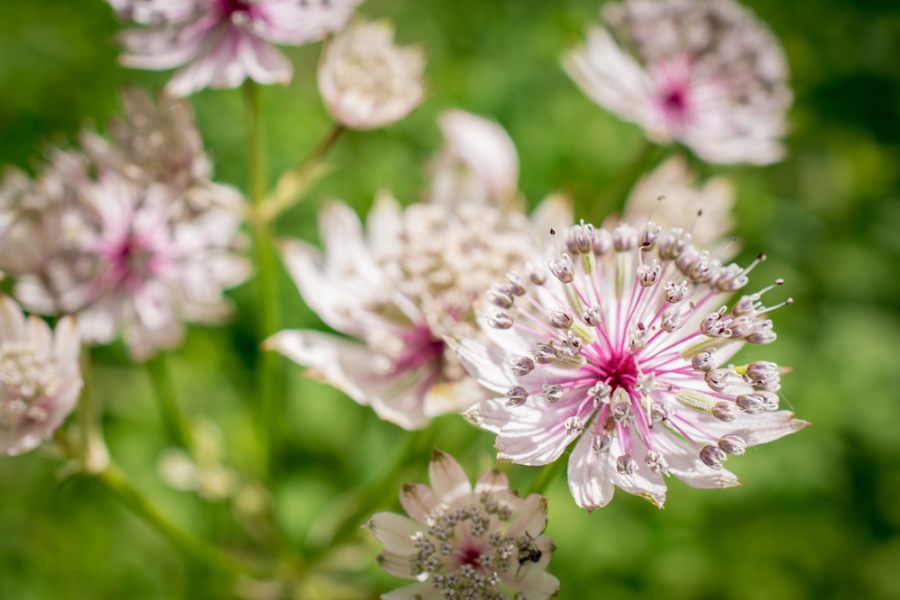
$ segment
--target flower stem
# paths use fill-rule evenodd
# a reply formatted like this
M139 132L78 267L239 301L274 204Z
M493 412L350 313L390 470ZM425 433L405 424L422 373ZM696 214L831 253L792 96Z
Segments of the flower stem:
M193 448L193 434L189 423L180 409L175 399L168 368L166 354L159 354L145 364L154 388L160 407L161 416L165 427L172 441L188 451Z
M222 572L257 574L259 569L236 560L224 554L216 547L176 526L162 515L130 484L122 471L114 465L110 465L106 470L92 475L94 479L121 503L156 529L188 556L214 570Z
M564 467L567 463L568 453L565 454L552 463L543 466L533 481L528 490L528 495L533 494L542 494L564 469Z
M257 388L259 400L259 430L266 474L271 474L279 452L282 408L278 398L280 363L278 353L258 351ZM252 227L258 270L257 281L259 314L258 339L260 343L277 331L278 301L274 257L272 249L272 235L269 223L259 219L252 219ZM264 200L267 186L264 148L258 85L249 78L243 86L248 150L248 173L250 197L254 209L258 209Z
M94 375L89 348L83 347L81 351L80 362L81 370L84 386L79 404L78 418L80 427L81 441L80 457L87 473L99 473L106 469L110 462L110 456L103 437L102 426L102 408L99 397L94 385Z
M342 124L334 123L328 133L318 142L301 162L296 169L300 169L312 162L317 160L323 157L337 141L346 128Z

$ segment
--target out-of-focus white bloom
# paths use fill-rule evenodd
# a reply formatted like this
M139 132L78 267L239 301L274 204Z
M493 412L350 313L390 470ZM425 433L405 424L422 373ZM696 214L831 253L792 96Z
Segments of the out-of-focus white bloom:
M551 539L541 535L547 524L547 501L537 493L524 498L509 490L507 475L496 469L483 474L473 486L459 463L446 453L435 450L429 469L430 487L423 484L405 484L400 494L400 501L409 517L390 512L376 513L365 525L386 549L377 558L385 572L397 577L418 582L382 595L382 600L438 600L447 598L497 600L512 598L516 600L545 600L558 594L560 583L546 569L556 548Z
M393 44L394 26L386 21L368 22L358 21L326 45L318 72L319 88L326 106L333 118L340 124L352 129L364 130L382 127L404 118L421 103L424 93L422 78L425 62L424 51L419 47L398 47Z
M430 202L452 206L459 202L477 202L504 208L514 201L518 189L519 161L514 143L506 131L496 123L455 108L443 114L440 123L446 142L435 163L430 198Z
M78 188L88 181L88 165L84 157L73 152L52 149L49 154L49 162L34 180L21 170L10 166L5 169L0 187L0 268L14 275L40 270L56 250L60 238L62 212L76 202Z
M195 492L203 499L214 502L234 497L241 491L241 483L239 475L233 470L222 464L222 433L213 422L204 420L199 422L193 429L193 441L192 454L179 448L169 448L161 453L158 462L158 470L164 481L174 489Z
M698 225L691 230L692 242L698 247L714 247L719 245L727 238L733 223L732 210L735 199L735 192L730 180L723 176L712 178L698 186L696 174L691 171L686 160L680 156L672 156L636 183L628 198L623 215L624 222L639 222L651 213L654 221L665 229L676 227L687 228L697 220Z
M707 162L768 164L779 160L784 153L780 141L785 132L785 114L792 101L787 63L777 38L748 10L730 0L627 0L604 6L604 17L608 27L591 30L587 45L568 54L563 61L567 71L589 97L622 118L639 124L652 140L664 143L674 139L686 145Z
M80 133L81 145L93 163L100 169L116 171L143 184L163 183L175 190L184 190L212 176L212 168L208 158L190 106L187 102L162 92L155 99L138 85L127 85L120 92L122 115L111 118L107 128L112 141L106 139L87 129Z
M248 77L261 84L288 83L292 76L292 66L288 59L270 44L300 45L316 41L343 27L361 0L107 0L121 15L147 27L124 31L120 39L127 52L120 58L124 65L141 69L166 70L184 65L167 85L167 90L175 96L185 96L204 88L231 88L239 86Z
M249 274L249 264L235 251L242 201L238 194L223 187L214 204L200 211L176 201L171 190L162 184L143 185L110 171L102 171L98 179L81 190L81 205L65 213L59 248L41 273L21 276L16 285L16 295L28 309L47 314L77 314L82 339L88 343L109 343L122 329L132 355L140 361L152 356L158 349L176 347L183 335L182 320L215 323L227 315L230 309L221 292L243 281Z
M54 333L43 320L33 315L26 318L13 300L6 296L0 296L0 455L17 455L31 450L53 435L75 407L83 385L79 364L80 345L74 321L68 317L60 319Z
M368 233L364 236L359 219L347 205L334 203L322 211L320 227L326 254L297 240L283 243L283 257L305 301L329 326L362 342L313 331L282 331L271 338L266 345L309 368L307 372L337 386L362 405L371 405L381 417L409 429L422 427L434 416L463 409L485 396L483 390L469 379L443 341L443 336L475 335L472 302L492 281L521 264L548 220L567 210L558 207L563 201L553 197L534 213L533 227L523 213L506 213L480 204L466 203L453 210L443 205L419 204L403 210L393 198L381 196L368 216Z
M504 396L472 406L466 416L478 426L497 433L498 459L529 465L545 465L559 459L570 444L576 444L568 463L569 487L579 506L591 510L609 503L616 485L662 506L666 491L665 476L673 475L698 488L737 486L737 477L721 466L730 454L743 454L744 448L780 438L807 425L779 408L780 373L777 365L763 361L737 366L727 362L745 343L766 344L776 339L767 313L778 306L765 307L759 298L776 285L740 298L730 309L721 304L748 282L747 274L764 256L745 268L723 264L692 245L690 235L677 228L663 234L660 227L649 221L641 230L622 223L611 232L581 223L564 234L567 251L548 261L546 270L535 268L528 289L508 302L509 285L500 283L491 314L480 319L483 332L497 345L490 347L476 340L458 340L452 344L466 369L479 383Z

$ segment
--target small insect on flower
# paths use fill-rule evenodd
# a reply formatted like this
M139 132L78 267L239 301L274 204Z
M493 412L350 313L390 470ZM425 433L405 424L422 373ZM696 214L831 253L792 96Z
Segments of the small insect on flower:
M748 283L748 274L765 256L761 255L747 266L723 265L707 252L693 247L690 234L676 228L663 232L649 221L640 230L624 222L610 232L581 223L562 233L566 251L547 260L552 276L534 280L505 312L508 322L503 325L481 317L482 331L497 347L467 338L452 343L463 365L478 382L504 397L480 402L465 413L473 423L497 434L498 459L528 465L545 465L559 459L569 444L576 444L568 463L569 488L579 505L591 511L610 502L615 485L663 506L666 490L665 476L673 475L698 488L737 486L737 478L722 466L729 456L743 454L747 447L777 439L807 425L779 408L780 368L763 360L740 366L726 362L745 344L768 344L776 339L767 313L791 300L766 308L760 298L784 281L724 305L728 297ZM590 231L594 243L574 242ZM654 278L645 277L647 266L653 265Z
M780 141L786 131L785 114L792 101L786 58L776 37L749 10L730 0L629 0L604 5L603 15L607 26L591 30L587 44L570 52L563 60L566 71L592 100L626 120L639 124L651 140L665 144L674 139L684 144L707 162L770 164L784 155Z
M382 595L385 600L491 599L544 600L558 594L560 583L546 569L555 550L552 540L542 535L547 523L547 501L537 493L524 498L509 489L509 482L501 471L493 470L483 474L473 488L464 470L451 456L436 450L429 466L430 487L420 484L404 484L399 498L409 517L387 512L377 513L365 525L385 548L378 558L379 564L388 574L417 582Z

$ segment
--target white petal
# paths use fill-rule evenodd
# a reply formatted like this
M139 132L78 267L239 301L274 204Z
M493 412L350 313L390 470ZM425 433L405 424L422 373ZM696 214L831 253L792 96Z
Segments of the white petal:
M538 539L546 527L548 511L547 504L547 500L539 494L531 494L525 499L507 533L514 536L519 537L527 534L530 538L534 540Z
M585 432L574 448L568 463L568 483L570 491L579 506L591 512L596 509L608 505L614 494L615 487L609 471L615 469L615 459L608 450L599 454L593 450L592 445L593 433Z
M714 469L706 464L700 459L699 452L695 447L675 434L665 427L654 428L653 439L655 449L661 453L667 462L669 473L693 487L701 489L711 489L740 486L736 475L726 469Z
M509 490L509 480L505 473L497 469L491 469L480 476L476 483L474 493L477 498L484 492L493 493Z
M411 560L409 555L401 556L389 551L385 551L378 554L377 561L382 570L389 574L402 579L416 579L417 573L412 573Z
M425 484L404 484L401 489L400 496L400 501L405 511L411 518L420 523L425 523L426 519L436 510L440 502L432 489Z
M372 516L364 525L389 552L401 555L411 555L417 552L413 539L417 533L422 531L422 526L409 518L395 513L387 512L379 512Z
M483 386L497 393L505 393L511 386L516 385L516 380L509 369L508 360L504 352L495 347L490 347L473 339L453 339L445 336L445 342L456 354L470 376Z
M381 600L412 600L420 598L423 600L437 600L439 597L439 589L434 587L432 583L428 582L414 583L381 595Z
M470 480L461 465L451 456L435 448L429 467L429 481L437 499L444 504L451 505L458 500L472 494L472 488Z

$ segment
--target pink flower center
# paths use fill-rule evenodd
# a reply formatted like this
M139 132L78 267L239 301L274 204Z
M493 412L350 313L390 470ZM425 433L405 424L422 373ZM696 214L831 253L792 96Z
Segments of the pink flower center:
M238 14L242 14L248 17L254 17L257 9L254 3L248 0L217 0L216 8L222 15L224 19L229 19Z
M434 337L430 329L423 325L403 335L403 339L405 346L405 350L396 361L394 367L396 373L414 370L427 363L442 357L446 346L443 341Z
M598 379L610 386L610 391L613 392L618 388L624 388L629 394L633 391L638 379L638 366L634 355L628 351L623 353L609 356L606 360L600 363L597 368L600 373Z

